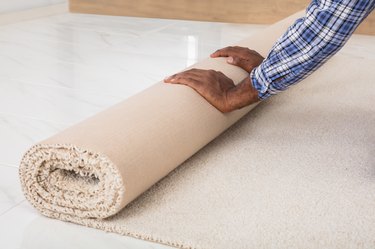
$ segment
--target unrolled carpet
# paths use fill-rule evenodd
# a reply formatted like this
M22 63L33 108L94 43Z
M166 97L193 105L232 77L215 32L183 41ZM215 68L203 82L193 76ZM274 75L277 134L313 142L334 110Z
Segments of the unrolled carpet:
M46 216L177 247L206 249L215 248L371 248L375 246L375 149L375 96L373 60L339 55L298 86L263 103L219 138L214 139L251 110L253 105L228 114L221 114L189 87L159 83L117 105L33 146L23 157L20 167L21 183L26 197L40 212ZM252 48L265 55L275 41L301 13L299 13L237 44ZM240 69L226 64L225 59L208 59L193 66L197 68L221 70L237 83L248 75Z

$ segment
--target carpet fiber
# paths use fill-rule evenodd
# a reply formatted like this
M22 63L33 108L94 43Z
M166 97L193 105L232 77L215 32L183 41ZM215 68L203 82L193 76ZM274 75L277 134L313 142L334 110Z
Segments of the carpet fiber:
M301 84L260 104L247 115L254 105L229 114L221 114L191 89L183 86L158 83L141 93L32 147L23 158L20 169L21 183L27 199L43 214L50 217L182 248L216 249L279 248L373 248L375 243L375 114L374 60L338 55ZM274 42L301 13L299 13L238 44L252 48L266 54ZM226 64L224 59L207 59L193 67L221 70L237 83L247 76L244 71ZM217 136L231 126L223 135Z

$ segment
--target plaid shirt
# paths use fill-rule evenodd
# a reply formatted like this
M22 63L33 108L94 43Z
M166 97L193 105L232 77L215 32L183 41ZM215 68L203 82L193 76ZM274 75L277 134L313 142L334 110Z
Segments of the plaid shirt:
M297 83L312 73L337 52L346 42L357 27L375 7L375 0L313 0L306 10L306 15L302 18L298 19L276 43L262 64L252 70L250 75L254 88L258 91L260 99L265 99L270 96L286 89L290 86Z

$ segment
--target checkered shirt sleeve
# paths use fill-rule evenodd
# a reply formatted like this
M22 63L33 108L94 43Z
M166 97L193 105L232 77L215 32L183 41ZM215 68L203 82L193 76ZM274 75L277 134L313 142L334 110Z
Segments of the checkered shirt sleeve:
M290 86L296 84L309 75L322 65L338 51L342 48L351 35L357 27L375 7L375 0L313 0L307 8L305 16L296 20L293 25L289 27L285 34L279 38L272 48L267 57L260 65L251 71L250 76L254 88L258 91L260 99L265 99L270 96L286 89Z

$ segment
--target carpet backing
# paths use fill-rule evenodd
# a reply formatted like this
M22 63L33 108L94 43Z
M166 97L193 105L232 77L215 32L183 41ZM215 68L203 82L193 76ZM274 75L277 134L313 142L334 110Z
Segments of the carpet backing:
M375 248L375 113L374 60L337 55L309 78L292 89L260 104L253 111L254 105L226 114L220 113L190 88L184 86L158 83L138 94L33 146L25 153L20 166L20 177L23 190L28 201L43 214L49 217L181 248L214 249L280 248ZM298 13L237 44L249 47L265 55L277 39L303 13ZM248 75L243 70L227 64L223 58L203 60L192 67L219 70L238 83Z

